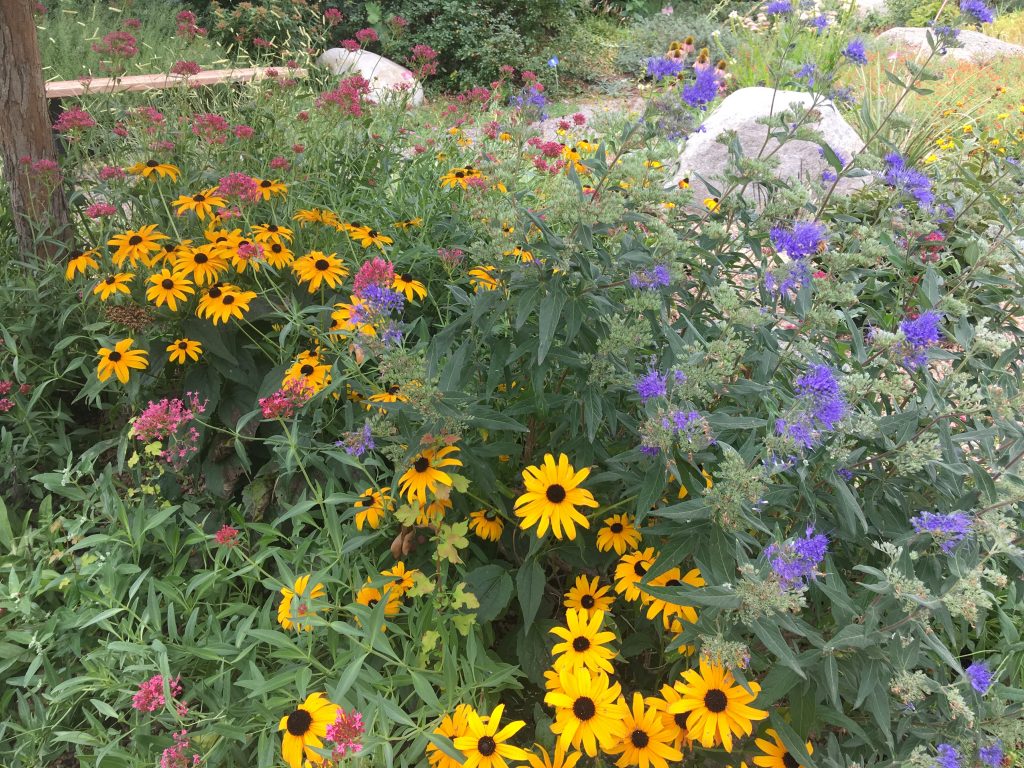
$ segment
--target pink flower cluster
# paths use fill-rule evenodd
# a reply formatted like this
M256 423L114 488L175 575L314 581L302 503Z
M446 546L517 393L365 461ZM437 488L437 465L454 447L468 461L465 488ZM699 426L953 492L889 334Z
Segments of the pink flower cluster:
M361 713L356 711L348 712L340 708L338 714L334 722L327 726L326 735L327 740L333 743L331 760L339 760L350 754L358 754L362 748L362 736L365 730Z
M295 411L307 402L313 394L312 388L304 379L291 379L280 389L267 397L258 399L262 414L265 419L286 419L294 415Z
M116 179L120 180L126 177L125 171L122 168L114 166L105 166L100 169L99 174L100 180L105 181Z
M176 15L177 27L177 32L178 36L192 38L206 36L207 30L197 24L197 16L191 11L187 10L183 10Z
M464 257L464 252L459 248L442 248L438 248L438 253L442 261L449 266L454 267L463 261Z
M377 286L384 289L390 289L394 281L395 274L394 265L390 262L380 257L374 257L361 265L354 279L354 294L362 298L367 288L371 286Z
M490 100L492 93L488 88L481 86L476 86L456 95L456 101L461 104L470 104L474 103L485 104Z
M942 248L942 244L945 240L945 235L940 231L934 230L923 238L929 244L922 253L921 258L924 263L935 262L939 261Z
M235 172L221 178L218 187L218 194L228 197L237 197L240 201L251 202L256 202L260 200L262 195L258 184L255 179L243 173Z
M245 261L262 258L264 249L261 244L249 242L244 242L237 247L236 252L239 258Z
M232 130L235 137L241 139L246 139L251 138L254 134L254 129L250 126L241 124L235 126Z
M343 15L339 9L331 7L333 8L327 8L324 12L324 19L327 24L331 26L335 26L343 21Z
M179 60L173 64L170 70L171 74L184 77L188 77L196 75L202 72L202 68L197 62L188 60Z
M229 548L233 548L239 544L238 535L239 537L239 530L230 526L225 524L215 533L214 537L217 544Z
M79 129L86 129L91 128L97 125L96 121L84 110L78 107L71 107L62 113L58 119L53 124L53 129L61 133L72 131Z
M286 158L282 156L275 156L270 160L269 165L270 168L276 170L288 170L291 166L291 162Z
M114 215L117 209L111 204L104 202L95 203L87 207L85 211L86 216L93 219Z
M362 98L370 93L369 82L358 75L353 75L342 80L334 90L321 94L315 102L318 108L324 108L330 105L337 107L342 113L357 117L362 116Z
M226 142L231 127L229 122L222 116L212 113L199 113L194 116L190 131L208 143L221 145Z
M94 43L91 47L93 51L103 56L109 57L110 61L101 62L101 69L117 74L123 73L125 69L123 62L136 56L139 52L136 38L131 34L125 31L113 31L105 35L99 43Z
M192 751L187 731L183 729L179 732L173 734L174 745L163 750L160 762L160 768L188 768L200 765L200 755ZM188 756L191 751L191 757Z
M205 413L206 401L200 403L196 392L187 392L186 396L187 402L177 398L171 399L165 398L159 401L150 401L146 408L135 420L132 431L136 439L145 442L159 441L167 443L160 453L160 457L169 464L175 467L181 467L198 449L199 432L195 427L188 425L200 414Z
M137 692L133 695L132 704L133 708L142 712L153 712L164 707L166 702L163 691L164 679L162 675L158 674L141 684ZM168 688L173 700L180 697L183 689L180 680L180 676L167 680Z
M437 73L437 61L438 53L428 45L422 44L418 44L413 47L410 57L407 60L408 67L412 72L415 78L420 80Z
M372 28L368 27L357 31L355 35L356 40L365 45L366 44L379 41L379 34Z

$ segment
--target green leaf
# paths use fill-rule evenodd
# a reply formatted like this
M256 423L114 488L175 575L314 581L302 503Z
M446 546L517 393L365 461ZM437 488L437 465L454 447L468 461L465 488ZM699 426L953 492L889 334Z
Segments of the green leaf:
M545 573L541 565L535 560L531 560L520 567L516 575L517 594L523 615L523 630L528 632L533 623L540 606L545 584Z
M776 624L762 620L751 623L751 628L755 634L779 662L793 670L803 679L808 679L793 651L785 640Z
M541 303L539 313L539 334L537 360L538 365L543 364L552 343L566 298L557 283L553 283Z
M469 589L476 597L479 602L479 608L477 612L477 621L481 623L491 621L504 611L512 595L513 589L513 581L506 567L495 564L490 564L476 569L466 574L465 580Z

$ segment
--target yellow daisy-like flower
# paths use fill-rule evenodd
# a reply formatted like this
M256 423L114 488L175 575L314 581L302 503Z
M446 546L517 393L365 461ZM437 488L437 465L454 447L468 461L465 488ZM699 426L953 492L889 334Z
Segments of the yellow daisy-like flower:
M471 268L467 273L475 292L482 290L495 290L501 285L495 274L498 269L492 265L484 265Z
M596 543L598 550L604 552L614 549L617 555L623 555L627 550L631 551L637 549L641 539L641 533L634 526L632 517L625 514L616 514L606 519L603 526L598 530Z
M294 214L292 219L301 223L321 223L329 226L336 227L340 225L340 219L336 213L328 209L323 209L313 208L311 209L301 209Z
M98 381L105 382L113 373L122 384L127 383L131 369L142 370L148 367L147 351L131 348L135 340L127 338L116 343L113 349L105 348L99 348L98 355L100 359L97 368Z
M169 353L169 361L184 365L187 357L197 362L202 352L202 347L199 341L186 338L175 339L173 343L167 346L165 350Z
M613 749L624 733L624 706L618 703L622 690L618 683L611 683L609 677L602 672L594 673L584 667L574 671L565 668L559 672L560 689L549 691L543 700L556 709L555 721L551 726L552 732L558 735L558 743L566 749L570 747L584 750L589 757L596 757L599 745L604 752Z
M718 197L708 197L703 200L704 205L709 211L713 212L717 210L720 206L720 201Z
M376 330L371 323L365 322L366 314L362 308L364 304L363 300L352 294L349 303L335 303L335 309L331 314L332 322L330 333L353 332L368 336L376 336Z
M302 382L313 394L320 392L330 383L331 364L325 363L315 352L302 352L286 371L282 381L282 387L286 387L292 382L297 380Z
M204 236L212 247L212 252L225 260L229 260L236 254L237 248L243 241L242 233L240 229L229 230L221 229L212 226L204 231Z
M489 508L477 510L471 513L469 526L471 531L480 538L487 541L499 541L504 527L504 522L495 510Z
M95 257L99 256L99 252L94 249L89 249L78 254L68 260L65 272L66 280L70 281L79 273L84 275L87 269L98 269L98 263Z
M648 602L647 618L652 620L662 613L664 626L671 631L678 632L682 631L681 620L696 624L697 618L696 610L691 606L673 604L662 599L645 592L646 598L643 602ZM695 568L682 575L680 568L674 567L652 580L649 586L656 587L677 587L684 583L696 587L705 587L705 582L701 575L699 570Z
M408 570L403 561L398 561L392 568L381 572L381 575L391 579L386 586L386 588L393 591L398 597L402 597L407 591L413 587L415 576L421 572L416 569Z
M319 251L312 251L297 260L292 264L292 269L300 283L308 283L307 289L310 294L314 293L323 283L333 290L350 273L341 260L337 258L336 253L326 254Z
M504 728L499 728L505 705L499 703L485 720L474 711L469 711L467 717L468 721L465 734L454 739L455 748L462 752L466 757L462 768L507 768L508 764L506 760L523 761L529 756L525 750L507 743L510 738L525 726L525 721L520 720L508 723Z
M175 271L191 274L197 285L212 284L216 283L221 273L227 269L228 265L227 259L219 253L214 245L207 244L180 254L173 261Z
M401 392L398 384L391 384L386 386L382 392L375 393L369 397L369 402L380 403L385 403L408 402L409 398Z
M590 473L589 467L575 471L565 454L560 454L557 464L551 453L545 455L543 465L526 467L522 474L526 490L514 503L516 516L523 518L519 526L525 530L537 525L537 537L543 537L550 525L555 537L560 540L564 537L574 541L576 535L576 525L589 529L589 521L577 510L577 506L597 507L598 503L589 491L578 486Z
M625 728L622 738L612 749L608 750L611 754L622 754L615 764L620 768L635 766L642 768L668 768L668 761L682 761L682 753L672 743L674 736L672 732L664 728L659 711L653 707L645 706L644 695L634 692L631 706L625 711L624 722Z
M385 235L374 229L366 227L350 230L349 234L351 238L365 248L372 246L376 246L382 249L384 245L389 245L393 243L393 239Z
M405 294L407 300L411 302L417 297L423 300L427 294L426 286L421 282L414 279L411 274L406 273L404 274L396 274L392 286L394 290Z
M360 589L356 596L356 603L367 607L372 610L383 600L385 601L384 616L389 617L397 615L401 606L400 597L394 590L388 589L381 590L371 585L368 580L367 584Z
M146 298L158 307L166 303L171 311L177 311L177 301L187 301L187 296L195 293L192 282L182 273L164 269L147 279L152 285L147 289Z
M538 744L534 744L534 751L528 754L527 759L531 768L574 768L583 756L583 752L575 751L568 752L560 740L556 744L552 755L550 755L545 748Z
M323 583L316 583L307 595L311 574L297 577L291 589L283 586L280 590L282 597L277 614L277 619L281 627L286 630L294 628L298 631L311 631L312 627L308 624L300 624L304 617L316 615L316 611L311 609L311 602L326 595Z
M389 493L391 487L385 486L378 491L372 488L368 488L361 494L360 499L354 503L354 507L358 510L355 516L355 523L358 531L362 531L365 524L375 530L379 529L384 516L393 506L393 500Z
M691 746L691 742L685 725L687 716L685 713L669 713L669 706L682 699L682 695L678 689L682 684L678 682L674 686L665 684L661 688L659 697L649 697L648 704L660 712L663 727L672 734L672 743L675 748L680 749Z
M268 200L275 195L286 196L287 192L287 186L279 180L261 179L254 179L261 194L263 200Z
M125 169L127 173L144 177L144 178L156 180L157 178L168 177L173 181L177 181L180 171L178 167L169 163L162 163L156 160L150 160L144 163L140 162Z
M422 226L424 220L420 217L415 217L410 219L394 222L393 226L399 229L405 229Z
M169 263L173 266L178 259L192 252L191 246L192 240L187 239L179 242L166 242L161 244L163 252L152 258L154 264L165 263Z
M143 226L137 230L131 230L114 236L108 241L108 245L117 249L112 253L111 258L115 265L120 267L127 259L134 268L140 260L145 266L150 266L153 262L149 254L161 251L159 240L167 239L166 235L157 231L157 224Z
M596 672L602 671L612 675L614 671L610 661L617 653L604 645L615 640L614 632L601 632L601 626L605 615L603 611L595 611L591 614L584 610L568 609L566 617L567 627L553 627L550 632L563 640L552 647L552 653L555 658L552 665L558 671L565 669L573 670L584 667Z
M287 227L281 226L274 224L259 224L252 227L253 235L253 239L257 242L264 244L291 242L293 238L293 230Z
M328 700L323 692L311 693L293 712L281 718L278 730L283 732L282 753L284 761L292 768L304 768L304 759L313 764L321 764L325 759L314 749L323 748L327 729L337 718L340 708Z
M439 449L426 449L418 454L407 471L399 478L399 489L410 503L415 500L422 506L426 504L426 492L435 493L439 485L452 486L452 478L442 469L446 467L463 466L461 460L449 457L460 450L455 446L445 446Z
M468 180L473 176L463 168L454 168L440 178L441 188L451 188L460 187L464 190L468 189Z
M644 550L635 552L622 557L615 570L615 590L618 594L622 594L627 601L634 601L644 596L638 586L648 571L653 565L657 556L654 548L649 547Z
M208 291L200 298L197 310L197 316L211 320L215 326L221 322L225 323L232 318L241 320L249 309L249 305L252 299L256 298L257 294L251 291L242 291L238 287L223 283L217 283L210 287Z
M579 575L576 580L575 585L566 593L563 605L568 609L575 609L586 613L588 617L593 617L595 613L608 611L613 603L615 598L607 594L610 590L610 586L599 586L599 577L595 576L591 582L586 575Z
M437 528L444 520L447 512L453 508L453 504L450 498L436 498L431 501L425 506L418 507L419 512L414 522L415 526Z
M93 295L99 295L101 301L105 301L112 295L119 293L130 294L130 289L129 284L134 277L134 273L116 273L118 274L110 275L97 283L93 290Z
M675 686L682 696L680 700L669 705L668 713L687 713L686 728L691 738L706 748L711 748L721 743L727 752L732 752L733 736L743 733L749 736L752 732L752 721L767 719L768 713L750 706L760 690L759 683L749 682L750 692L737 684L731 673L723 666L711 664L701 657L699 664L699 671L687 670L682 673L683 682Z
M268 264L276 269L282 269L291 265L295 259L294 253L290 250L282 243L278 242L266 244L263 253L263 258Z
M802 764L787 750L777 732L769 728L765 732L773 741L759 738L755 740L756 744L765 754L753 757L754 764L763 768L803 768ZM805 746L809 755L813 753L813 744L808 741Z
M452 715L445 715L438 727L432 733L453 740L466 734L468 729L468 714L473 710L469 704L459 704ZM431 768L462 768L464 761L454 759L434 744L429 742L426 748L426 755Z
M528 263L535 261L535 258L532 252L524 249L518 246L517 246L510 250L504 251L502 255L519 259L521 262Z
M194 212L200 221L204 221L207 216L214 217L216 208L220 208L226 205L226 199L217 195L218 187L210 187L192 195L181 195L171 204L176 207L176 214L181 217L188 211Z

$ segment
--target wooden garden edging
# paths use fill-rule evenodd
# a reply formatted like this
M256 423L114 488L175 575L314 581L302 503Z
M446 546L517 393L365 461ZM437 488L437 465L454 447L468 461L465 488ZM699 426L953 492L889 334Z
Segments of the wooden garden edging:
M187 77L167 74L133 75L116 78L95 78L88 80L54 81L45 83L46 97L52 99L81 96L96 93L158 90L186 85L193 86L205 86L223 83L245 83L264 78L269 70L274 70L290 78L307 76L307 70L299 68L293 69L282 67L272 68L258 67L218 70L209 70Z

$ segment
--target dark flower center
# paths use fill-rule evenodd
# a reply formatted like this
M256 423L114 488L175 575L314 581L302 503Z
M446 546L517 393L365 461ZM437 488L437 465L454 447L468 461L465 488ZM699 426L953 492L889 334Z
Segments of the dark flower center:
M783 754L782 759L783 764L787 768L801 768L801 767L797 760L787 751Z
M287 723L287 730L289 734L296 736L302 736L307 733L313 721L312 717L309 712L302 709L297 709L288 716Z
M496 751L497 746L493 738L489 736L483 736L478 741L478 751L485 757L492 755Z
M225 305L230 305L234 303L235 297L230 294L226 294L221 302Z
M260 185L261 187L266 188L272 186L272 181L268 180L263 180Z
M665 583L665 586L670 586L674 587L681 586L681 582L677 579L671 579Z
M108 356L108 361L116 363L122 359L122 354L117 351L112 351Z
M413 466L416 472L421 473L426 472L430 468L430 464L429 460L425 457L420 457L414 462Z
M594 702L590 697L582 696L574 701L572 709L575 717L581 721L587 721L593 718L596 713L596 707Z
M386 390L388 394L394 395L398 393L400 389L398 385L389 385Z
M563 502L567 496L565 489L559 484L551 484L546 491L546 498L552 503L557 504Z
M266 227L267 232L277 232L279 228L275 225L271 224Z
M167 278L167 279L162 280L161 285L165 290L169 290L173 288L175 284L172 279Z
M713 713L720 713L726 710L728 702L726 694L721 689L709 689L705 695L704 700L705 706Z
M466 174L462 171L456 171L454 175L455 177L460 179L464 177L465 175Z
M377 598L373 598L367 601L367 607L373 608L378 604L379 600Z
M649 743L650 739L648 735L644 730L636 729L630 734L630 740L633 746L638 749L644 749Z
M197 203L201 203L205 201L205 196L201 194L197 194L193 196L193 201Z
M319 271L323 271L327 270L330 266L329 262L325 259L319 259L314 263L315 268Z
M277 243L271 245L271 248L272 252L276 253L280 253L283 247L281 244Z
M674 715L674 721L679 728L684 729L687 717L686 713L678 713Z
M188 348L188 344L186 341L182 341L178 343L178 348L182 350L186 350Z
M117 278L113 276L109 276L111 277L106 278L105 282L107 285L111 285L115 284Z
M304 364L300 369L300 373L304 376L308 376L313 373L315 369L313 365L309 364Z
M637 561L634 565L634 572L637 576L641 577L645 575L647 571L646 565L641 561Z
M215 299L220 297L223 293L221 289L217 287L212 287L208 292L208 297Z
M377 238L379 233L375 230L370 229L367 234L369 238L373 239Z
M194 263L199 264L203 264L208 262L208 256L203 253L197 253L194 257Z
M591 594L586 594L581 598L580 602L583 607L588 610L594 607L596 603L595 599Z
M617 522L610 525L610 530L615 534L620 534L623 530L623 526L621 522Z
M135 246L143 242L143 238L138 235L134 235L129 239L128 244L131 246Z
M404 282L409 283L407 282L412 282L413 278L411 274L407 273L401 276L401 280Z
M572 647L578 653L582 653L586 651L590 648L591 644L590 640L585 637L578 637L573 640Z
M153 168L157 167L161 164L157 161L155 160L151 160L146 163L146 167Z

